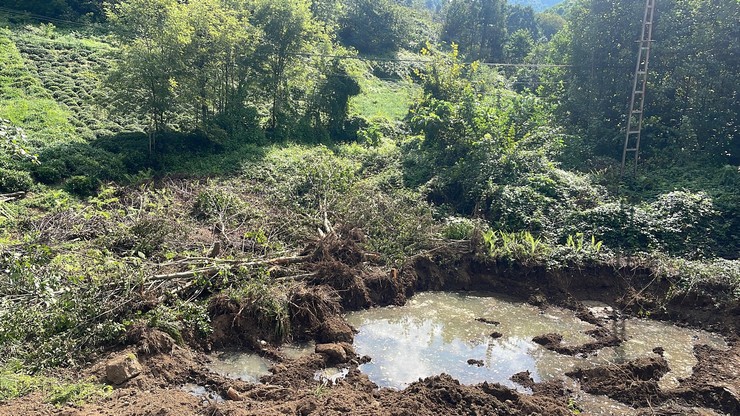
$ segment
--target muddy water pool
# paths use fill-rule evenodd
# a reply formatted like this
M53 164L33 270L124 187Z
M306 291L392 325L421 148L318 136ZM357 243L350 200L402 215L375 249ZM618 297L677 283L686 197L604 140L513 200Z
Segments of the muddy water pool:
M446 373L466 384L496 382L521 391L528 391L509 380L513 374L528 370L536 383L564 377L564 373L576 368L622 362L651 354L655 347L665 348L664 356L672 370L661 379L661 387L668 388L677 386L677 379L689 376L696 360L693 354L693 345L706 344L719 348L727 347L722 337L706 332L686 329L662 322L639 319L613 320L606 325L625 341L621 346L605 348L591 355L571 357L552 352L531 341L534 336L557 332L563 336L563 344L577 345L593 341L585 332L596 327L577 318L573 311L552 307L542 310L534 306L480 293L451 293L429 292L415 295L405 306L379 308L350 313L346 317L349 323L358 329L354 344L358 354L371 356L372 361L361 366L360 370L379 386L400 389L421 378ZM606 406L604 402L589 396L584 398L585 402L592 401L594 406ZM596 311L603 310L605 305L588 303ZM497 324L478 322L476 318L484 318ZM467 360L478 360L478 365L469 365ZM499 338L491 337L492 332L501 333Z

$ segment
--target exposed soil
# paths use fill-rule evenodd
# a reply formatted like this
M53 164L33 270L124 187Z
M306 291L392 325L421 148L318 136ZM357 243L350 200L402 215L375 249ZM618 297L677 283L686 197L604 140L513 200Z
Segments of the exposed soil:
M521 415L570 415L569 402L573 392L565 390L562 380L536 384L526 372L515 375L511 379L533 392L527 395L498 384L463 385L445 374L417 381L402 391L380 389L356 368L369 357L357 357L351 348L354 331L341 316L343 311L403 303L416 292L431 290L486 290L541 306L552 304L574 309L580 318L600 326L592 334L594 342L576 346L562 345L558 334L546 334L535 341L562 354L588 353L621 341L604 327L603 318L596 318L579 300L601 300L626 314L649 311L653 317L720 331L733 340L740 329L740 308L736 303L710 303L703 294L669 299L670 283L654 279L647 270L601 266L554 270L482 261L470 250L453 250L411 258L401 270L388 270L375 263L372 254L361 251L362 233L351 230L344 239L320 240L302 254L311 256L313 277L289 293L292 338L317 341L321 351L293 361L280 355L268 333L255 323L258 317L225 299L214 299L211 310L214 333L209 342L179 346L165 333L145 328L131 330L126 345L113 350L79 373L79 378L92 377L105 383L108 364L134 354L143 371L115 388L111 396L76 407L56 408L45 403L38 393L0 405L1 415L272 415ZM680 382L679 388L662 392L656 380L669 369L659 353L619 365L576 370L568 375L579 381L584 391L607 395L631 406L649 408L652 414L709 414L705 412L740 414L740 346L735 342L729 351L718 351L702 345L694 350L699 361L692 376ZM279 362L259 385L226 378L208 371L204 351L212 346L237 345L255 350ZM321 384L313 378L316 371L336 364L349 369L349 374L334 385ZM217 401L185 392L181 387L188 382L202 386L223 400Z

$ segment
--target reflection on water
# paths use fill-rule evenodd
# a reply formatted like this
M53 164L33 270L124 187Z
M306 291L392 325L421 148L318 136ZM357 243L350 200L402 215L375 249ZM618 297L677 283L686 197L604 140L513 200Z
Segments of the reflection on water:
M204 386L199 385L191 383L187 383L181 387L181 389L197 397L200 397L210 402L220 403L225 401L220 395L214 392L209 390Z
M273 366L273 362L252 352L228 351L216 353L209 357L213 360L208 366L210 370L223 376L242 380L253 383L257 383L260 377L269 374L269 368Z
M311 354L315 352L315 342L306 342L308 343L294 344L284 344L280 346L278 350L280 351L285 358L292 359L298 359Z
M675 384L675 379L688 376L696 361L693 355L693 346L698 343L706 343L716 347L726 347L721 337L704 332L684 329L660 322L635 319L616 321L612 330L628 340L620 346L603 349L596 354L584 358L564 356L547 350L531 341L534 336L555 332L561 334L565 344L579 344L594 341L584 332L595 327L576 318L574 312L559 308L549 308L544 311L530 305L506 301L501 298L469 293L427 293L416 294L405 306L374 309L347 314L348 321L359 330L354 343L358 354L372 356L372 361L359 367L378 386L400 389L421 378L446 373L466 384L473 384L485 381L495 382L524 391L508 379L515 373L528 370L536 382L565 377L564 373L578 367L588 367L624 361L651 354L653 348L660 346L665 349L665 357L673 370L660 382L667 387ZM484 365L480 367L468 365L468 359L482 360ZM494 325L478 322L475 318L486 318L501 324ZM495 340L489 335L496 330L504 336ZM600 401L591 397L587 401Z

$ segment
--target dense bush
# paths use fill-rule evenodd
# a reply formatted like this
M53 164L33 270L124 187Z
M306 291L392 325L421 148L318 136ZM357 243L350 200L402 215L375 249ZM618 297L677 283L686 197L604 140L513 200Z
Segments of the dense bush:
M33 184L33 180L28 172L3 168L0 168L0 192L11 192L26 191L30 189Z
M105 180L117 180L122 178L127 172L120 157L104 150L99 149L85 143L67 143L49 147L39 153L39 165L32 167L32 173L38 181L48 184L55 184L62 180L76 176L86 176L90 181ZM80 182L79 178L74 182Z

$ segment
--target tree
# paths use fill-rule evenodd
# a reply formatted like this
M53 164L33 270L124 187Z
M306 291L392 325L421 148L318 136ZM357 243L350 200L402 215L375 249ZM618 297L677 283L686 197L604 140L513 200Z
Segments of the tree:
M313 43L329 42L323 25L314 19L310 9L311 3L306 0L258 0L257 5L253 18L254 25L262 31L262 41L257 48L257 57L262 63L261 69L264 79L265 94L269 97L270 104L269 127L273 130L284 123L284 113L289 109L285 107L288 101L289 83L292 73L306 71L306 63L313 51L311 47Z
M536 19L537 25L541 33L546 39L550 39L565 26L566 21L563 17L557 14L553 13L541 13L536 15Z
M207 128L212 119L229 120L236 121L235 114L225 114L235 111L245 104L244 97L239 97L237 91L244 87L243 83L248 82L245 78L249 68L239 68L247 62L240 61L240 57L254 55L253 44L257 37L256 31L248 21L249 15L245 10L239 10L225 6L223 0L199 0L190 2L186 7L186 19L191 34L184 48L184 72L183 81L186 92L185 98L193 104L196 125ZM233 131L235 127L228 121L226 127Z
M740 3L710 0L678 0L658 3L650 64L642 152L642 156L660 155L670 148L672 161L682 154L689 160L702 158L720 163L734 163L739 160L740 148L737 138L740 106L738 90L740 79L737 69L740 59L740 34L737 23L740 18ZM567 84L560 108L561 114L574 131L582 135L589 154L621 157L624 124L636 57L636 40L640 33L644 3L624 0L578 0L570 5L566 27L553 38L566 51L551 49L555 62L572 65L569 70L550 80Z
M354 47L361 53L374 54L380 54L397 51L407 40L408 34L407 29L409 23L405 21L403 8L390 0L348 0L343 14L340 20L340 28L338 32L340 38L344 44Z
M121 43L121 57L108 80L116 93L116 103L120 108L137 113L147 118L150 137L150 153L155 149L156 134L162 131L173 119L177 112L177 81L183 71L183 52L189 36L183 5L174 0L127 0L112 6L107 10L107 15Z
M505 0L452 0L446 10L441 39L446 42L458 44L461 52L472 59L496 62L501 62L503 58L503 46L506 39L506 17Z
M411 132L420 136L416 152L418 156L407 170L415 171L414 180L427 183L431 199L438 204L449 204L461 213L485 214L490 220L506 229L517 227L521 219L531 211L541 212L536 217L545 222L554 215L545 215L557 207L561 198L550 198L554 167L551 157L556 154L561 144L559 128L554 126L549 107L542 101L530 94L518 94L502 87L503 81L498 74L482 65L461 63L455 47L449 55L429 51L432 62L417 74L424 91L412 106L408 115ZM507 200L507 206L523 207L523 214L502 212L497 204L497 200ZM528 227L531 231L540 231L542 224Z
M534 41L530 32L525 29L519 29L511 34L504 47L504 58L507 63L522 63L526 57L534 47Z

